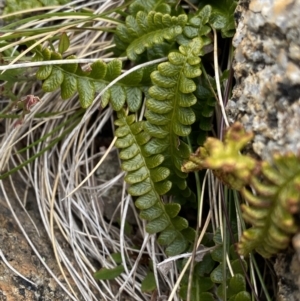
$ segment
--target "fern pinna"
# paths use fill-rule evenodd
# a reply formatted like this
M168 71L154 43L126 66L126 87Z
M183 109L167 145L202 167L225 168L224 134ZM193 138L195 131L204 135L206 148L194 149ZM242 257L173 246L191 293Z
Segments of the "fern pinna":
M177 216L180 210L180 204L163 204L161 196L165 194L170 190L172 183L167 179L170 173L169 169L162 166L165 157L161 154L149 153L149 146L151 143L151 137L147 132L143 130L143 122L135 122L135 115L126 116L121 110L118 114L119 119L115 122L118 127L115 134L118 138L116 142L116 147L121 148L120 157L123 160L122 167L127 173L125 177L125 181L130 184L128 191L132 196L138 197L134 204L141 210L140 216L148 221L146 228L148 233L160 233L158 240L161 244L167 246L166 251L167 255L174 255L184 251L187 246L187 239L185 234L190 233L191 229L188 228L188 222L183 218Z
M182 169L186 172L204 169L208 168L213 170L216 176L231 187L240 191L249 205L242 204L243 216L244 220L252 225L252 227L244 231L237 247L239 254L246 256L254 249L263 256L267 258L286 248L290 241L291 235L297 232L299 226L295 217L295 214L299 213L300 197L300 157L294 154L274 155L273 162L260 162L249 156L242 155L240 151L253 137L253 133L246 133L241 124L236 123L227 132L224 142L214 138L208 138L202 147L198 149L196 153L191 155L188 161L184 164ZM251 190L247 187L251 186Z

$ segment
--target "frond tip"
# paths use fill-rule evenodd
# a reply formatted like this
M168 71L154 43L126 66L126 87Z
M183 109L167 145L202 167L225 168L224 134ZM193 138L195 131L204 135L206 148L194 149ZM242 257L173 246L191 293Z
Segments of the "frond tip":
M225 136L224 142L212 137L207 138L203 146L199 148L194 154L191 154L189 159L182 167L182 171L188 172L205 169L211 169L218 178L227 185L234 189L239 190L247 183L249 183L251 176L259 171L259 165L256 160L248 156L242 155L240 151L253 139L253 133L246 133L244 129L240 123L234 123L228 130Z
M147 49L157 44L161 44L165 40L170 42L175 40L178 35L182 33L183 26L186 24L188 19L186 14L182 14L178 16L172 16L168 14L163 14L159 12L150 11L148 14L143 11L139 11L135 17L130 15L126 18L125 25L119 25L116 30L115 41L116 44L119 49L126 50L128 58L133 61L137 59L139 55L143 53Z

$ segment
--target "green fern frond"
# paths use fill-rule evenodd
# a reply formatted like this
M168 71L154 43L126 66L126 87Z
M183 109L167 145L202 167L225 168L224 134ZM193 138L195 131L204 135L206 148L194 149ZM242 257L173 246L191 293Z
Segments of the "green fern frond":
M297 232L299 227L293 215L299 212L300 200L300 157L293 154L287 154L283 156L277 155L274 158L273 163L263 162L261 171L264 182L261 178L253 177L251 184L256 193L254 194L245 187L241 191L244 197L248 202L250 206L242 205L244 219L253 225L253 227L245 231L238 245L238 252L242 255L246 255L254 249L263 256L267 258L288 247L291 236Z
M121 74L122 70L122 61L115 59L107 64L100 60L93 63L88 70L84 70L77 64L46 65L40 67L36 74L37 78L43 81L42 88L45 92L51 92L61 88L61 99L69 99L78 91L80 103L83 108L89 107L92 103L94 99L96 91L101 91L113 80ZM115 111L121 110L128 99L128 107L130 111L134 112L138 111L142 103L142 92L139 83L142 79L143 75L143 71L139 69L121 80L107 90L102 97L102 108L110 103ZM34 49L35 55L34 60L62 60L62 53L51 51L48 49L41 49L41 46ZM73 54L63 60L76 58Z
M159 153L150 155L146 150L151 142L151 137L147 132L143 131L143 122L135 122L135 115L125 116L121 110L118 114L119 119L115 122L118 127L115 134L118 138L115 145L121 149L120 156L123 162L122 169L127 172L125 180L130 186L127 191L133 196L137 197L135 204L137 208L141 210L140 217L148 221L146 229L150 234L160 233L158 240L160 244L166 246L166 253L171 256L183 252L187 247L188 242L182 232L188 228L188 222L183 218L177 216L180 210L180 204L164 204L161 199L161 196L167 193L171 189L172 183L167 179L170 173L169 169L163 166L164 156Z
M148 14L143 11L139 11L136 16L129 15L126 19L125 24L118 25L115 36L116 47L122 50L126 50L127 55L130 60L135 61L146 49L162 43L165 41L171 42L175 40L178 35L182 33L182 30L188 19L186 14L182 14L178 16L172 16L169 14L163 14L159 12L150 11Z
M146 102L146 106L147 110L145 116L147 120L144 125L145 131L154 138L151 141L145 149L146 153L150 155L161 153L166 157L163 165L170 169L171 173L169 178L173 185L172 193L177 195L177 192L186 197L191 194L185 179L187 175L181 171L181 166L184 160L188 158L190 151L189 147L179 138L187 136L191 133L191 125L197 120L191 107L198 101L193 93L196 89L196 84L192 79L201 75L199 54L202 46L202 39L196 38L187 46L179 46L179 52L171 52L168 56L168 62L161 63L156 71L151 74L151 78L154 85L148 91L149 97Z
M196 117L196 124L198 124L198 128L194 127L192 133L193 137L196 142L195 144L199 145L203 145L206 139L208 134L212 129L213 122L212 118L215 110L216 101L214 96L210 90L202 80L201 83L197 85L197 87L194 93L198 100L196 104L192 108L195 113Z

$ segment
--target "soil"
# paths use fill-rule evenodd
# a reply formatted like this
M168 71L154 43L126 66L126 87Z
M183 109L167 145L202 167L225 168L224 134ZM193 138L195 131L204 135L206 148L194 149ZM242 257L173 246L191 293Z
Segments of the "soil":
M19 273L37 285L34 285L19 276L4 262L3 257L0 261L0 301L45 301L62 300L67 301L72 300L64 290L59 286L40 261L33 251L20 230L0 190L0 241L1 251L7 263ZM65 285L63 278L59 269L48 238L38 214L38 210L33 206L27 211L30 215L39 230L39 235L25 212L18 203L13 193L8 196L15 212L26 231L28 235L40 252L45 262L53 272L61 281ZM29 190L28 199L28 203L33 203L34 196ZM68 245L65 245L65 252L71 256L72 253ZM24 186L22 182L18 182L21 192L25 190L21 188ZM7 180L4 185L9 189L9 184ZM70 283L72 284L72 278L67 276ZM72 288L76 291L75 284Z

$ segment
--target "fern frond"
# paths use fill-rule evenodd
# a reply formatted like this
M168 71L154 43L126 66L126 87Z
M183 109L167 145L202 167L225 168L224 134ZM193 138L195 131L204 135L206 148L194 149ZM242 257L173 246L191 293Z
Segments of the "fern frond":
M169 179L174 184L171 192L175 195L181 195L188 197L191 193L185 179L187 175L181 171L181 166L184 160L188 158L190 151L189 147L179 138L187 136L191 133L191 126L196 120L194 112L191 107L198 101L193 93L196 89L196 84L192 79L201 75L199 54L202 46L202 39L196 38L187 46L179 46L179 52L171 52L168 56L168 62L161 63L156 71L151 74L151 78L154 85L149 89L149 97L146 102L146 106L147 110L145 116L147 120L144 125L145 131L154 138L151 141L145 149L146 153L150 155L161 153L166 157L163 165L170 169L171 173Z
M224 143L214 138L208 138L202 147L197 150L196 154L192 154L187 162L183 165L182 170L187 172L204 169L212 169L216 175L226 184L237 190L240 190L245 199L249 205L242 204L243 216L244 220L253 226L244 232L237 248L239 253L244 256L248 255L254 249L263 256L267 258L286 248L290 241L291 235L297 232L299 228L294 215L299 212L300 204L300 157L294 154L274 155L272 163L268 162L259 162L249 156L242 155L240 151L253 137L253 133L246 133L241 124L236 123L226 133Z
M120 157L123 161L122 165L122 169L127 172L125 180L130 186L127 191L133 196L137 197L135 204L137 208L141 210L140 217L148 221L146 229L150 234L160 233L158 240L161 244L166 246L166 253L169 255L179 254L185 250L187 246L187 240L181 230L187 230L188 226L188 222L183 218L177 216L180 210L180 204L164 204L161 199L161 196L167 193L171 189L172 183L167 179L170 173L169 169L163 166L164 156L159 153L150 155L146 150L151 142L151 137L147 132L143 131L143 122L135 122L135 115L125 116L121 110L118 114L119 119L115 122L118 127L115 134L118 138L116 142L116 147L121 148Z
M139 11L136 16L129 15L126 19L125 24L118 25L115 36L116 47L122 50L126 50L127 55L130 60L135 61L138 57L141 54L148 48L152 47L155 45L163 43L165 40L170 42L174 41L178 35L182 33L182 30L187 21L187 15L183 14L176 17L169 14L163 14L159 12L150 11L148 14L143 11Z
M287 154L283 156L275 155L273 163L263 162L261 171L263 179L254 177L250 183L256 193L254 194L245 187L241 191L244 197L248 202L250 206L242 205L244 219L254 226L244 232L240 242L238 244L238 252L242 255L246 255L254 249L263 256L267 258L288 247L291 236L297 232L299 227L293 215L299 212L300 200L300 157L293 154Z
M188 172L205 169L211 169L218 178L233 189L240 190L248 183L253 174L258 172L259 168L257 161L249 156L242 155L240 152L251 140L254 134L250 133L246 133L244 129L240 123L236 123L230 127L225 136L224 142L212 137L207 138L203 146L198 149L195 154L191 154L189 161L185 162L182 168L183 172Z
M197 102L192 108L195 113L196 117L196 124L198 124L198 128L194 127L192 133L194 140L196 140L196 145L203 145L207 137L209 131L211 131L213 122L212 118L215 110L216 101L213 94L203 81L198 84L194 94L197 98Z
M48 65L40 67L36 74L37 78L43 81L42 89L46 92L51 92L61 88L61 99L69 99L78 91L80 103L83 108L89 107L92 103L94 99L96 91L101 91L113 80L121 74L122 70L122 61L115 59L107 64L100 60L93 63L88 70L84 70L77 64ZM139 83L142 79L143 75L143 71L139 69L121 80L106 91L102 97L102 107L104 107L110 102L115 111L122 109L126 101L130 99L128 103L128 107L130 111L135 112L139 109L142 103L142 92ZM58 52L51 51L48 49L42 49L38 47L34 49L35 55L35 60L63 60L62 55ZM71 55L64 59L75 59L75 55Z

